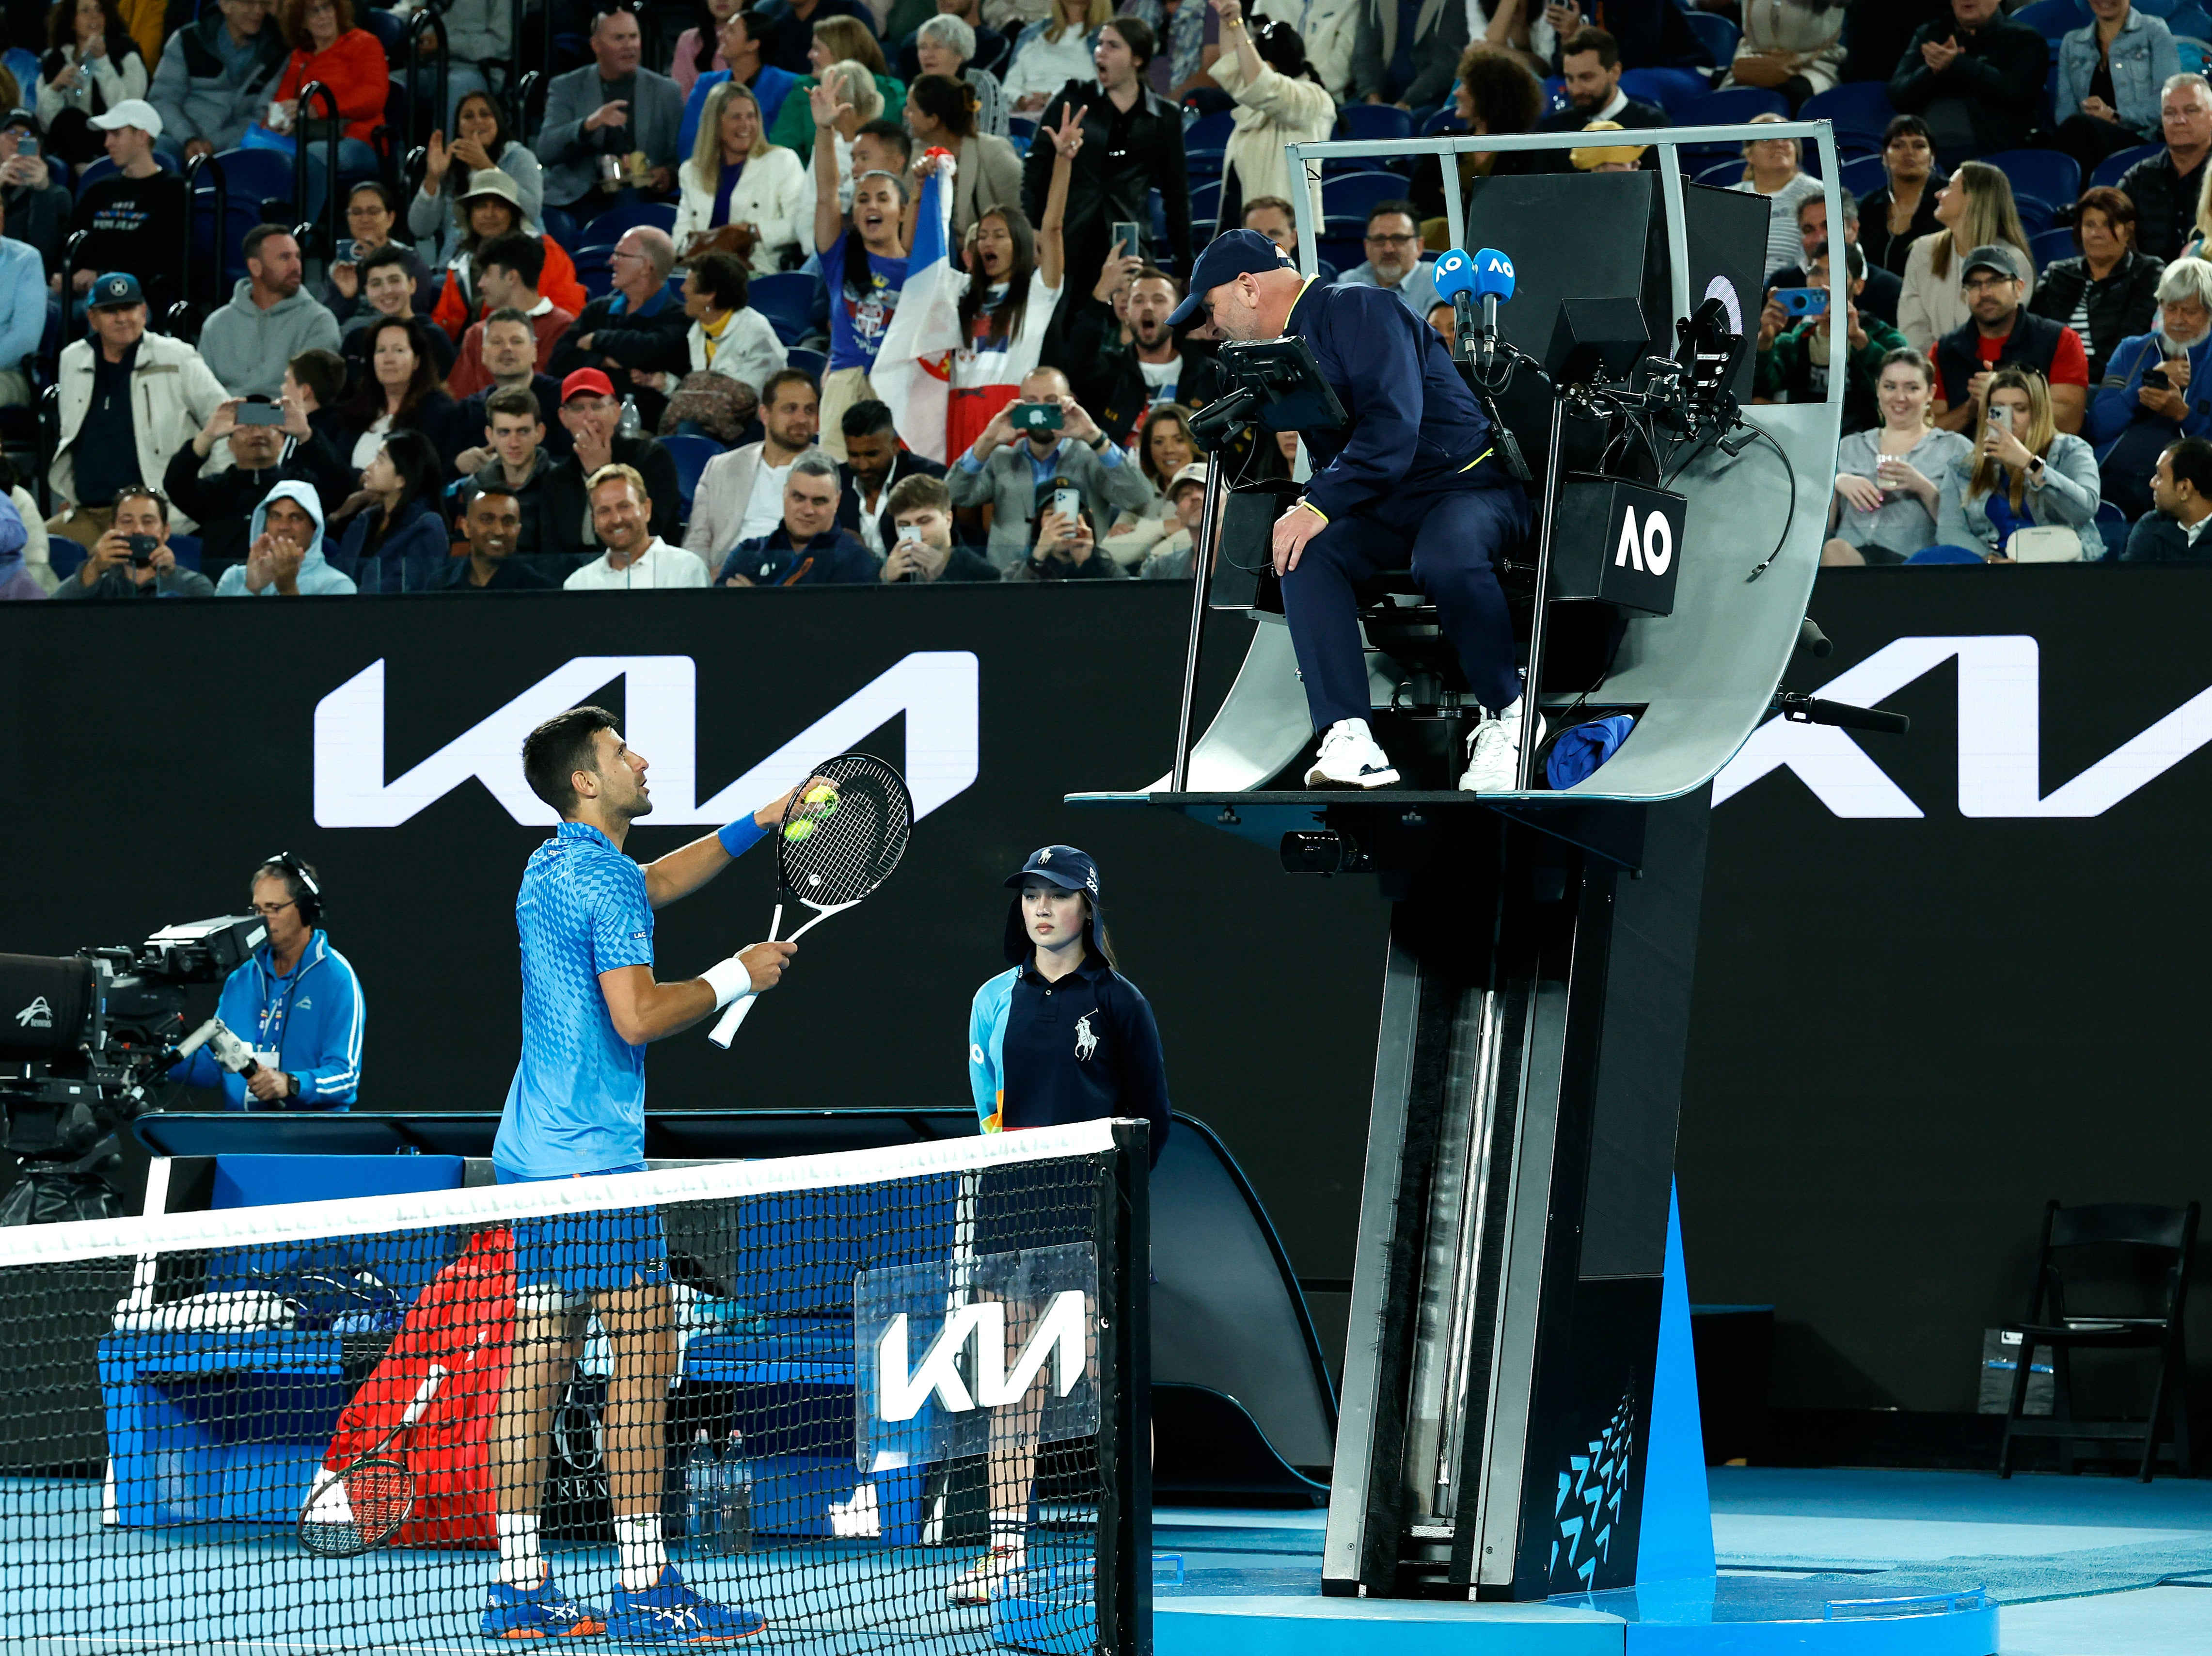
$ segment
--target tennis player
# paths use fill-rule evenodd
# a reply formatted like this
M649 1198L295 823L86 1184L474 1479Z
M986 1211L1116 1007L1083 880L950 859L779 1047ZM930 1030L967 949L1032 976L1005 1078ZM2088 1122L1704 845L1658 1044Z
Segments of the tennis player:
M1071 845L1038 849L1005 885L1018 889L1005 924L1005 952L1012 969L987 981L973 997L969 1055L971 1086L982 1132L991 1133L1113 1117L1149 1119L1151 1159L1156 1166L1170 1130L1170 1107L1162 1047L1153 1013L1140 989L1116 970L1100 907L1100 877L1091 857ZM1024 1402L994 1427L988 1464L991 1500L988 1549L947 1589L953 1604L983 1605L1006 1576L1024 1568L1026 1534L1034 1484L1036 1411ZM1020 1239L981 1237L978 1250L1005 1251L1025 1245ZM1007 1334L1016 1342L1028 1338L1027 1318L1010 1318Z
M600 1635L635 1643L701 1643L745 1639L767 1625L758 1614L707 1600L684 1586L665 1551L661 1525L666 1397L678 1359L665 1243L657 1213L638 1209L518 1222L513 1228L517 1283L514 1337L492 1446L501 1564L481 1620L486 1635L514 1639ZM521 752L528 785L561 815L556 834L530 856L516 903L523 980L523 1045L494 1148L501 1183L644 1171L644 1046L698 1023L742 995L775 988L795 949L790 942L757 943L684 981L661 983L653 976L653 911L703 886L781 820L783 799L642 867L623 852L630 824L651 812L647 759L627 747L611 714L586 705L556 715L527 736ZM555 1582L540 1548L538 1501L546 1475L550 1421L595 1311L613 1357L603 1422L620 1575L607 1611L570 1599Z

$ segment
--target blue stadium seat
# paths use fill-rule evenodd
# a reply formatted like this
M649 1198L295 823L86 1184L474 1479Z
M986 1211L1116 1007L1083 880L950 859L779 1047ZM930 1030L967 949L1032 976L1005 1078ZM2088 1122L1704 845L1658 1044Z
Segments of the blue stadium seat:
M1692 183L1725 189L1742 180L1745 163L1739 158L1733 157L1707 164L1690 179Z
M625 199L592 219L586 228L593 242L611 245L633 227L649 226L668 232L672 231L676 209L670 204Z
M1960 546L1939 544L1923 548L1909 557L1905 561L1909 564L1979 564L1986 561L1981 554Z
M1222 111L1201 117L1186 127L1184 134L1186 154L1201 151L1209 151L1218 155L1224 150L1234 130L1234 113L1231 111Z
M2016 195L2034 197L2054 205L2071 205L2081 192L2080 166L2071 156L2050 149L2014 149L1986 155L1979 159L2005 174Z
M722 447L706 436L678 434L659 438L674 460L684 512L688 518L698 479L707 463L723 451Z
M1741 31L1736 25L1713 13L1691 9L1686 12L1686 20L1715 65L1724 68L1732 63L1741 40Z
M2163 143L2150 143L2118 151L2101 161L2092 173L2089 181L2090 186L2117 186L2128 168L2138 162L2158 155L2164 148Z
M2101 537L2106 549L2102 561L2117 560L2124 548L2132 526L2119 508L2111 501L2100 501L2094 520L2094 524Z
M398 63L398 55L404 43L404 21L392 12L380 7L368 7L359 15L360 21L376 35L385 50L388 64Z
M1413 125L1410 113L1394 106L1352 103L1344 106L1340 115L1336 137L1351 141L1386 142L1413 137Z
M2031 240L2051 229L2057 222L2057 215L2055 204L2035 196L2015 194L2014 202L2022 225Z
M787 367L805 372L813 376L818 384L826 370L827 358L822 351L793 347L787 352Z
M1846 82L1808 99L1799 112L1800 119L1809 120L1826 119L1833 125L1839 140L1848 134L1879 147L1883 131L1896 113L1887 100L1885 82Z
M172 531L167 544L179 566L196 571L200 569L202 559L202 542L200 537Z
M1390 172L1368 171L1325 178L1322 186L1322 208L1325 217L1359 220L1362 225L1374 202L1404 198L1407 180L1401 174Z
M237 148L221 152L214 158L220 165L230 203L278 200L289 204L294 193L294 164L290 155L270 150ZM289 218L289 206L284 216Z
M2034 28L2055 46L2066 33L2087 26L2094 20L2081 0L2038 0L2014 13L2012 20Z
M1687 125L1716 125L1748 123L1756 114L1769 113L1788 116L1788 101L1778 93L1765 88L1738 87L1702 94L1677 107L1668 106L1669 112L1679 123ZM1623 90L1627 90L1628 74L1622 76Z
M2061 228L2046 230L2031 237L2030 250L2037 271L2040 273L2057 259L2075 256L2078 252L2070 228Z
M1540 82L1543 94L1542 113L1553 113L1565 107L1568 100L1565 90L1564 76L1549 76Z
M1212 182L1193 186L1190 193L1190 211L1194 226L1203 225L1210 228L1218 217L1222 186L1218 180ZM1196 239L1202 243L1206 235L1201 234Z
M112 159L103 155L86 164L76 176L73 186L75 192L81 193L87 186L118 171ZM50 174L58 182L70 184L67 165L57 156L48 155L46 159ZM166 154L156 150L155 160L161 167L173 174L181 171L176 162Z
M1862 198L1875 192L1887 187L1887 179L1880 155L1859 157L1844 161L1840 169L1839 184Z
M1679 119L1686 119L1686 111L1711 94L1709 79L1695 71L1679 68L1647 68L1629 70L1621 76L1620 89L1632 98L1659 106ZM1788 104L1777 94L1766 94L1776 98L1784 113Z
M592 299L605 296L612 290L612 274L608 260L613 250L611 243L596 244L574 249L572 254L579 283Z
M2166 17L2169 31L2175 35L2202 42L2212 37L2212 14L2196 0L2181 0Z
M751 277L749 292L750 306L769 320L786 345L807 333L818 290L822 285L819 277L804 271L768 273Z
M1421 137L1432 137L1459 134L1466 130L1452 104L1447 103L1432 114L1423 125L1420 130Z

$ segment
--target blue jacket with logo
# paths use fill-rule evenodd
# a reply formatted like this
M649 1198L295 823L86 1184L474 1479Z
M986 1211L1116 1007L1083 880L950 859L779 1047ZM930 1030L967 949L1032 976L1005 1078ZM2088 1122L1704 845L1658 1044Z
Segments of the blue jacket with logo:
M976 992L971 1007L969 1061L971 1086L981 1131L990 1133L1112 1117L1146 1117L1152 1123L1150 1154L1156 1166L1170 1130L1170 1106L1160 1037L1149 1002L1135 985L1093 953L1073 973L1049 984L1029 965L1018 966L987 981Z
M254 1099L240 1075L221 1068L205 1045L171 1071L172 1077L194 1086L222 1087L229 1110L346 1110L358 1093L366 1007L354 969L317 928L292 974L276 976L266 944L228 977L220 995L216 1014L231 1032L252 1048L277 1051L276 1068L299 1079L298 1097L278 1103Z

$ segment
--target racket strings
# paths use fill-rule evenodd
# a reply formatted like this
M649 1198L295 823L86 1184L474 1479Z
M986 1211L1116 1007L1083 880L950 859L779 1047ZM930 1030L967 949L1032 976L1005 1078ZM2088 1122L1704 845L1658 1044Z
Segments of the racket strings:
M817 773L838 791L834 810L817 816L801 800L794 800L786 821L810 820L812 831L797 841L786 836L779 841L780 869L788 891L813 907L824 908L859 900L874 889L896 867L904 852L911 827L911 807L903 783L889 766L866 755L845 755L818 768Z

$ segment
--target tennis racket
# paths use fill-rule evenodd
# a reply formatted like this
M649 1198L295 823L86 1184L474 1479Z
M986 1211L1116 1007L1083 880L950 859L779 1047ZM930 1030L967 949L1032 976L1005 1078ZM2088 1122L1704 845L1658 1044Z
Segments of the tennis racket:
M865 753L848 752L816 767L805 783L792 794L776 836L778 898L767 941L776 941L786 906L802 905L816 911L784 941L794 941L825 918L855 905L876 890L896 868L908 843L914 815L910 795L901 775L887 763ZM748 992L728 1007L709 1035L715 1044L726 1049L759 995Z
M330 1557L355 1557L381 1546L398 1534L411 1512L416 1494L411 1473L398 1452L386 1454L419 1422L449 1371L434 1362L398 1423L373 1446L337 1473L320 1472L302 1510L298 1526L301 1543L310 1552Z

